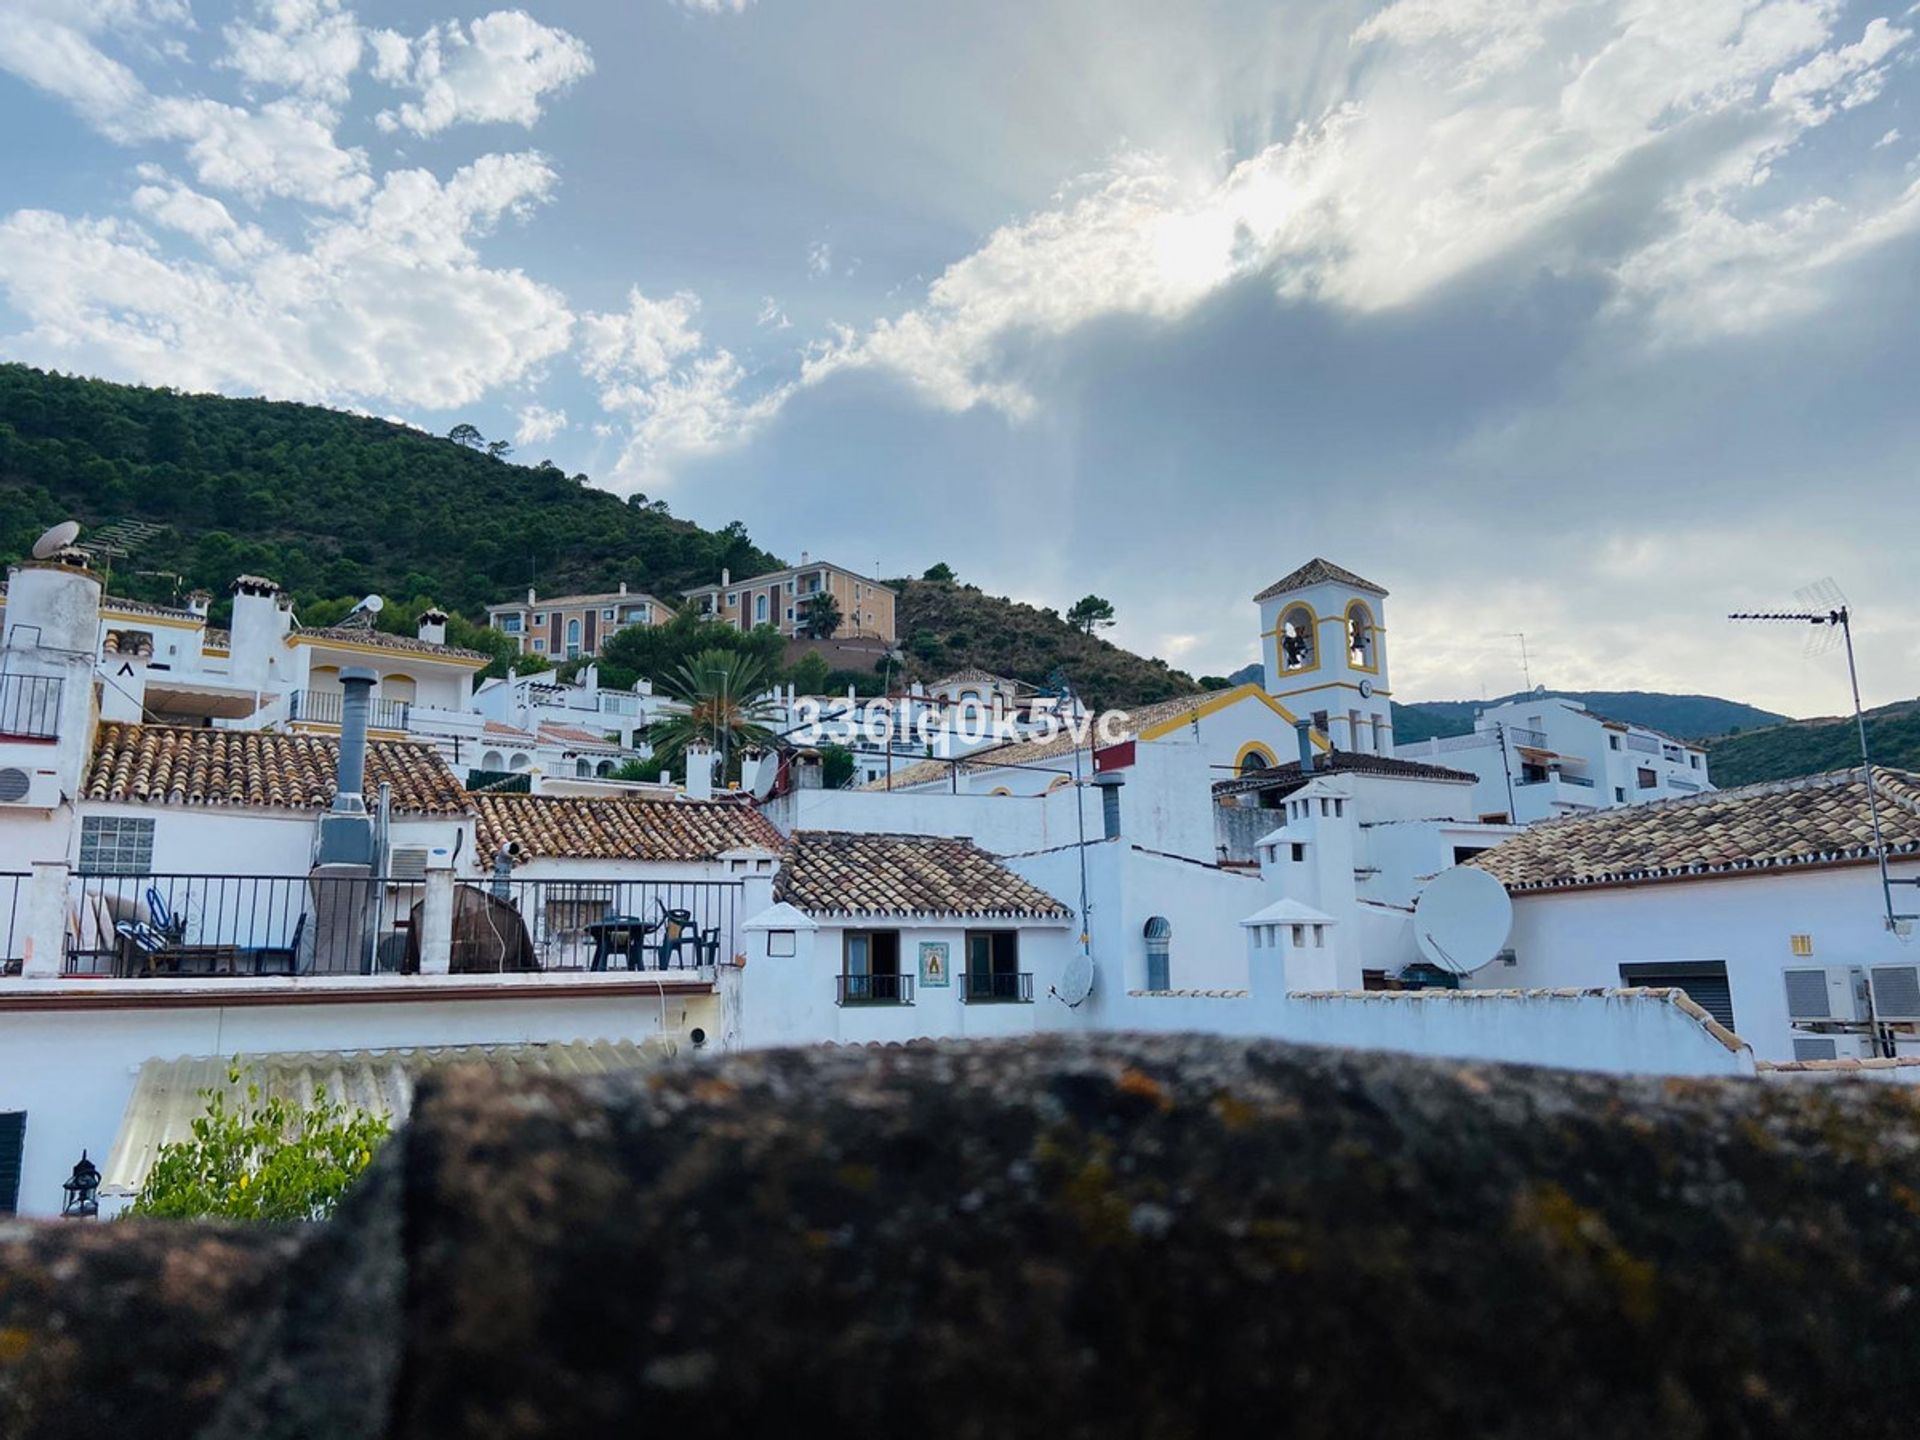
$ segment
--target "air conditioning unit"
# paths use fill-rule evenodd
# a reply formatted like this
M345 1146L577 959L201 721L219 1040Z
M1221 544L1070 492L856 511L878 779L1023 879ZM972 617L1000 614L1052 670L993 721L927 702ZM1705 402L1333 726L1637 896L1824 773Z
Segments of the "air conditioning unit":
M1876 1053L1874 1042L1865 1036L1853 1035L1800 1035L1793 1038L1793 1059L1798 1061L1872 1058Z
M1855 1022L1869 1019L1867 978L1859 967L1839 966L1788 967L1783 973L1789 1020L1797 1024L1820 1022Z
M427 847L394 847L389 852L388 877L395 880L421 880L425 878L427 861L429 852Z
M1868 970L1875 1018L1880 1021L1899 1022L1920 1021L1920 965L1871 966Z
M60 794L57 772L8 766L0 768L0 807L30 808L51 810L60 804Z

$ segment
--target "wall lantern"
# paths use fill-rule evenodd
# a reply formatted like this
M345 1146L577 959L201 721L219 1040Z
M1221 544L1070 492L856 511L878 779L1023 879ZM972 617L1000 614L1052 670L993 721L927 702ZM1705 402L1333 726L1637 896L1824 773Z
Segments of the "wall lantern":
M98 1215L97 1192L101 1183L101 1173L88 1157L84 1149L81 1159L74 1167L71 1176L63 1184L65 1199L61 1215L66 1218L92 1218Z

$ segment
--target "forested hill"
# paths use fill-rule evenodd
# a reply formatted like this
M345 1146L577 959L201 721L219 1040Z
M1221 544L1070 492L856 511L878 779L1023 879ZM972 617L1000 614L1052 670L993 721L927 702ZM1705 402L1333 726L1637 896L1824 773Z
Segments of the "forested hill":
M1858 765L1859 761L1859 732L1851 716L1796 721L1728 735L1712 741L1707 757L1713 782L1721 787L1788 778ZM1869 710L1866 714L1870 750L1876 764L1920 771L1920 701L1906 701Z
M1743 703L1707 695L1631 691L1621 692L1554 691L1550 693L1580 702L1597 715L1654 729L1685 739L1699 740L1757 726L1776 725L1787 717ZM1420 702L1407 705L1394 704L1394 731L1396 742L1409 743L1433 737L1471 733L1477 712L1490 706L1529 698L1526 691L1490 700Z
M51 374L19 365L0 365L0 562L20 558L45 526L72 517L91 528L122 519L149 520L168 527L114 568L113 591L160 602L196 585L222 595L236 573L274 577L303 604L378 591L398 600L426 597L469 616L527 586L532 575L546 594L614 588L620 580L671 598L678 589L715 578L723 565L742 575L779 565L736 525L715 533L671 516L660 503L626 502L548 464L522 465L486 452L481 436L466 445L389 422L308 405L179 393Z

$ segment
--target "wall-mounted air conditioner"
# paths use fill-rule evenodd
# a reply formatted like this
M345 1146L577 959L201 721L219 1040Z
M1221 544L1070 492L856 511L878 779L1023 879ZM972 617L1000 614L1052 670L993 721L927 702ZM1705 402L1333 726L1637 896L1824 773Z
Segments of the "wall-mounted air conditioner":
M1868 967L1875 1019L1887 1022L1920 1021L1920 965L1910 964Z
M389 878L396 880L420 880L425 878L428 847L394 847L390 852L388 871Z
M0 807L53 809L61 802L57 773L53 771L11 766L0 767Z
M1866 976L1860 967L1842 966L1808 966L1788 968L1783 972L1789 1020L1797 1024L1824 1022L1856 1022L1868 1019L1868 990Z

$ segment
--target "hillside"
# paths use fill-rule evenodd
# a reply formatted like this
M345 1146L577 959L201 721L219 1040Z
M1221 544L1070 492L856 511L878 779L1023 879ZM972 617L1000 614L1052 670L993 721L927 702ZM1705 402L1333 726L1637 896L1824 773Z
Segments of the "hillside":
M392 598L428 597L470 617L536 578L545 593L613 588L620 580L664 594L715 578L723 565L742 575L779 564L735 526L714 533L667 514L664 505L626 502L550 465L522 465L393 423L306 405L177 393L50 374L18 365L0 365L0 562L18 559L45 526L70 516L91 527L131 517L168 528L114 568L113 590L146 600L169 601L189 587L205 586L221 596L236 573L255 572L275 578L303 604L378 591Z
M1781 724L1722 737L1711 743L1707 757L1713 782L1722 788L1755 782L1790 778L1859 764L1859 733L1852 718L1831 717ZM1920 702L1907 701L1867 711L1869 745L1876 764L1920 771Z
M1652 728L1685 739L1697 740L1753 727L1775 725L1787 718L1743 703L1705 695L1680 695L1640 691L1616 692L1553 691L1554 695L1578 701L1598 715ZM1424 702L1393 706L1395 740L1406 743L1472 732L1475 714L1488 706L1529 698L1525 691L1491 700Z
M908 679L931 680L960 669L977 668L1037 685L1046 685L1056 671L1064 671L1079 695L1096 708L1148 703L1198 690L1194 679L1159 660L1143 658L1070 625L1057 612L985 594L976 587L945 580L894 580L886 582L898 589L897 622Z

